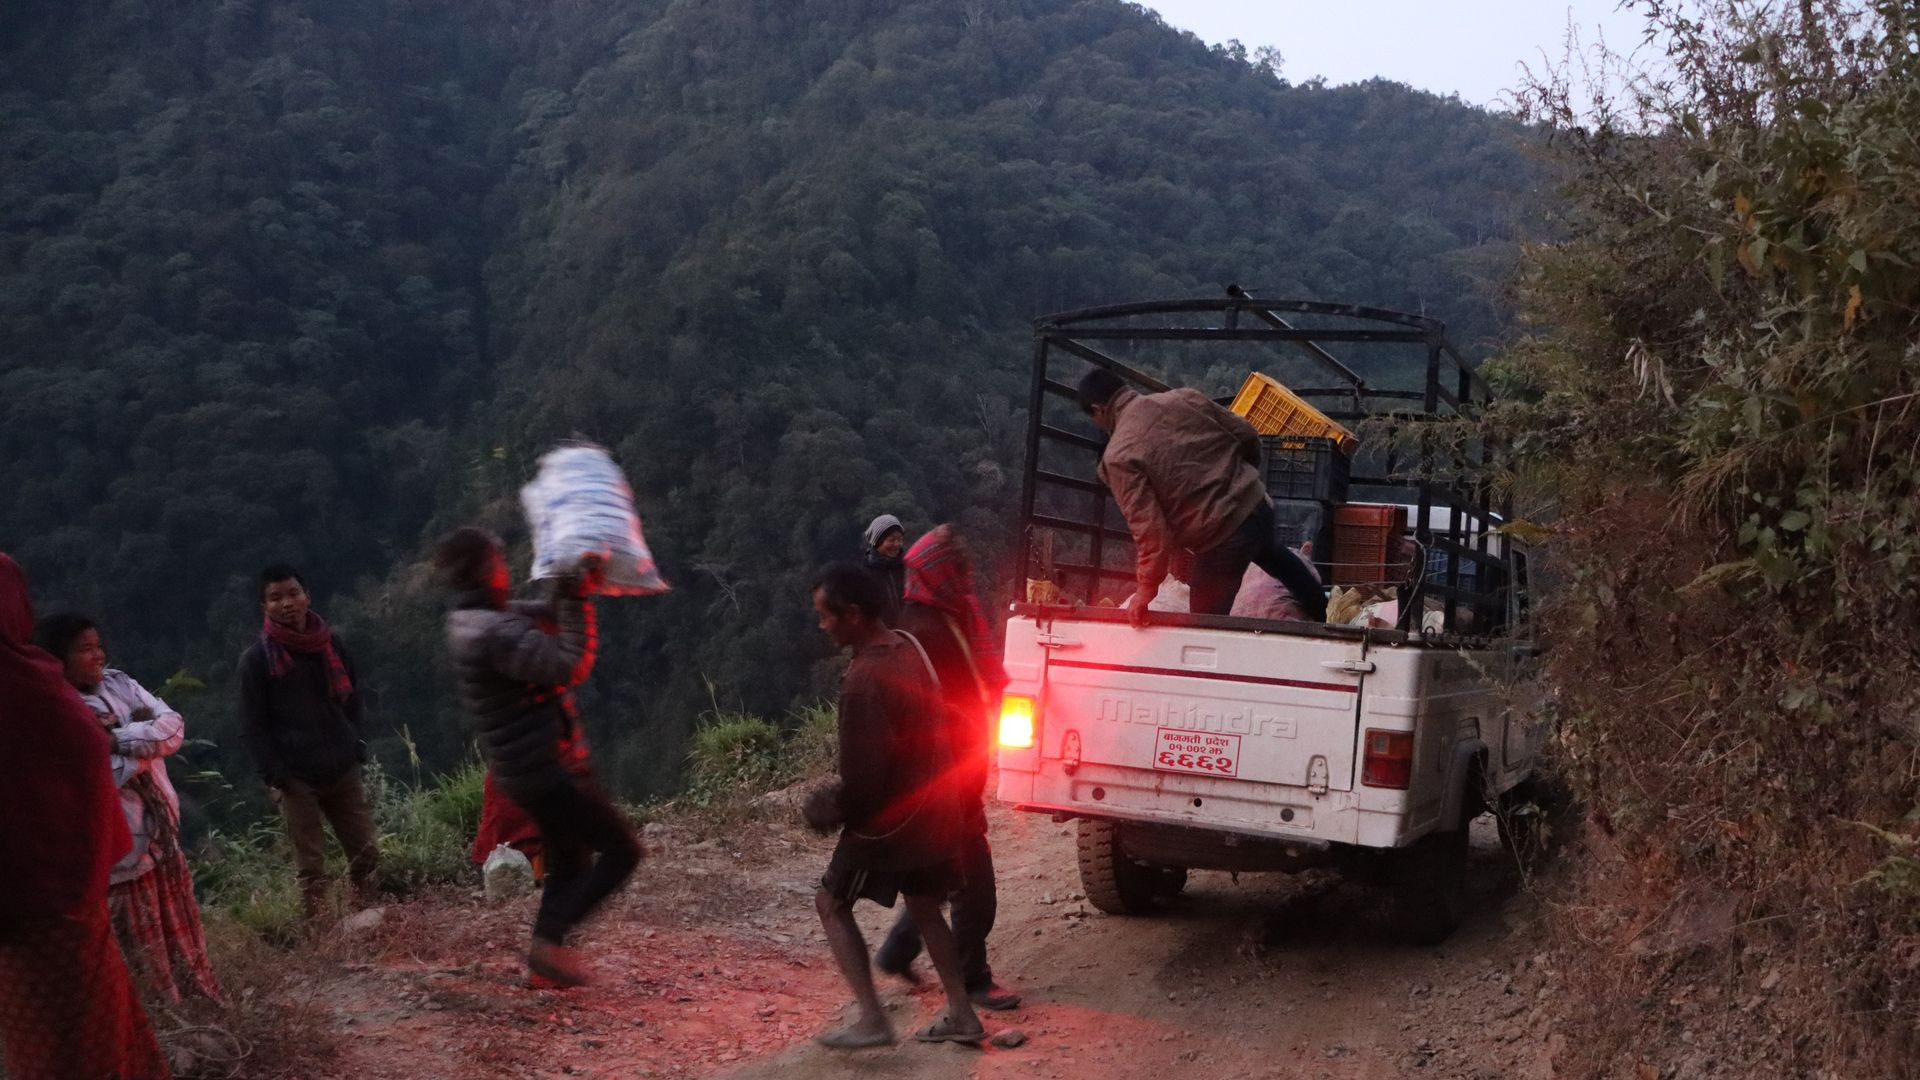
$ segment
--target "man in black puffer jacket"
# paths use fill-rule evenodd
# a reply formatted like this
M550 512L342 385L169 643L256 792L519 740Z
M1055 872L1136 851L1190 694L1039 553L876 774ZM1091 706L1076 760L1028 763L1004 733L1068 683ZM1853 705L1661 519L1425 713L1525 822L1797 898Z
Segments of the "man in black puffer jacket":
M529 972L568 986L586 982L585 972L565 944L566 934L626 881L642 855L630 826L593 779L571 689L589 675L595 658L595 618L590 597L600 572L598 562L583 565L577 573L555 580L551 604L510 602L508 569L501 543L487 531L467 526L445 537L436 549L435 564L456 596L448 621L449 643L465 701L498 792L521 807L539 828L547 859L545 883L527 959ZM557 625L557 633L542 627L543 619Z

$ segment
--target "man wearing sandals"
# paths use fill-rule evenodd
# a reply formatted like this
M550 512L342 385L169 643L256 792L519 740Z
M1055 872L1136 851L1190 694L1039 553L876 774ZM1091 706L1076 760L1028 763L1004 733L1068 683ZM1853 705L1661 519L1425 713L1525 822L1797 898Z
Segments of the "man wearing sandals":
M838 720L839 783L810 799L806 816L816 828L840 827L840 837L815 899L833 955L855 996L858 1014L851 1025L819 1035L817 1041L831 1048L852 1049L892 1044L895 1034L877 996L866 945L851 911L855 901L866 898L889 908L901 896L920 933L947 998L946 1014L915 1034L919 1041L977 1043L986 1036L964 986L955 939L939 909L955 881L962 804L937 683L923 649L913 638L889 628L884 621L887 597L871 575L852 565L836 565L823 572L812 592L820 627L837 646L853 650L842 684Z

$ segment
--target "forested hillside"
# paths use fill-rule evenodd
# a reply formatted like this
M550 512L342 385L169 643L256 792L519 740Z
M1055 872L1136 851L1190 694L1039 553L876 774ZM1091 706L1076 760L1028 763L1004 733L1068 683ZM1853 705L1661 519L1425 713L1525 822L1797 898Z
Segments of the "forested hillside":
M80 605L102 620L115 661L154 686L181 669L209 685L183 700L202 762L242 778L228 707L232 661L255 629L251 573L276 557L308 568L321 604L361 654L387 765L404 765L403 731L433 768L465 753L440 656L438 602L421 561L435 532L476 517L523 543L515 492L551 441L577 432L609 444L628 470L675 594L607 604L603 658L586 708L607 769L630 795L672 785L687 731L710 701L773 715L828 690L803 586L822 561L852 554L872 514L961 523L995 574L1016 489L1028 318L1051 309L1252 285L1267 294L1347 300L1435 313L1470 350L1500 331L1497 296L1534 173L1514 124L1388 82L1328 90L1167 28L1142 8L1109 0L469 0L17 1L0 11L0 544L28 566L42 609Z

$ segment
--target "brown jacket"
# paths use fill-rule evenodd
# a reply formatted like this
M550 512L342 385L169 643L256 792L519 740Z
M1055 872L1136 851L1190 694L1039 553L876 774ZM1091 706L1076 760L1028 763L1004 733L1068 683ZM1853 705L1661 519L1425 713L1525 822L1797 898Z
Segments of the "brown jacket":
M1250 424L1195 390L1185 388L1145 396L1125 389L1113 400L1115 427L1097 472L1112 492L1125 517L1136 546L1136 578L1139 591L1152 595L1166 576L1172 551L1182 548L1202 553L1223 543L1266 498L1258 468L1263 456L1258 434Z

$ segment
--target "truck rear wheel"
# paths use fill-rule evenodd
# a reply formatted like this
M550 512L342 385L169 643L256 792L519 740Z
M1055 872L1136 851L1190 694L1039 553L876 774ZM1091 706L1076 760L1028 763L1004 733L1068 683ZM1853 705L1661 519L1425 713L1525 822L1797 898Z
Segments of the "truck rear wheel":
M1118 824L1110 821L1082 819L1077 822L1077 845L1079 874L1083 889L1092 905L1102 912L1119 915L1149 914L1157 905L1157 897L1172 894L1179 890L1164 891L1171 882L1164 877L1167 871L1133 860L1121 848ZM1184 872L1180 872L1180 885L1184 887Z
M1468 832L1464 827L1453 831L1429 834L1397 853L1391 867L1389 881L1395 927L1399 936L1413 945L1436 945L1456 932L1465 915L1468 850Z
M1550 854L1561 830L1568 825L1571 794L1564 786L1551 777L1535 775L1522 782L1505 795L1495 811L1501 842L1510 854L1523 878L1530 876L1542 866Z

